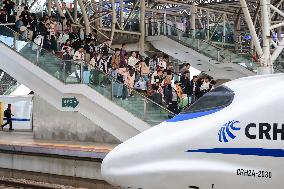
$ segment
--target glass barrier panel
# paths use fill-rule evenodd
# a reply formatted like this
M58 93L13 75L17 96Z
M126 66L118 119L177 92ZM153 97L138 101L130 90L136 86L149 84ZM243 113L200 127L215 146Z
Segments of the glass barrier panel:
M4 43L35 65L44 70L55 78L67 84L78 83L86 84L102 95L125 109L137 117L145 121L151 125L155 125L165 120L167 120L169 115L173 114L165 108L130 88L117 81L109 75L96 69L90 69L85 63L71 60L62 60L54 54L40 47L34 43L25 39L23 36L17 34L8 28L0 26L0 41ZM170 31L168 32L175 32L175 28L169 27Z

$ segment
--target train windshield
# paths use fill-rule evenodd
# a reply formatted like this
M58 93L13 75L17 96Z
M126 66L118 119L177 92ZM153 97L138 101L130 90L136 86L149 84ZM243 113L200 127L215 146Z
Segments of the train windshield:
M233 100L234 96L234 92L228 88L224 86L219 86L203 96L187 109L184 113L190 113L197 112L206 111L219 108L223 108L229 105L230 105Z

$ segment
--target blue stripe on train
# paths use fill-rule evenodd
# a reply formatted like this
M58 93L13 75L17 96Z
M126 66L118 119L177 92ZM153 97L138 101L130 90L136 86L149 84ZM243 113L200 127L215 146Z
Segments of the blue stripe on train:
M31 119L19 118L12 118L12 121L19 121L23 122L27 121L31 121ZM6 119L8 118L3 118L4 121L8 120Z
M214 148L210 149L205 149L189 150L186 152L195 153L200 153L219 154L224 154L237 155L254 156L258 156L277 157L284 157L284 149L273 149L255 148Z
M197 118L211 114L212 114L219 111L223 109L224 108L219 108L215 109L201 112L198 112L186 114L180 114L169 120L166 122L175 122L188 120Z

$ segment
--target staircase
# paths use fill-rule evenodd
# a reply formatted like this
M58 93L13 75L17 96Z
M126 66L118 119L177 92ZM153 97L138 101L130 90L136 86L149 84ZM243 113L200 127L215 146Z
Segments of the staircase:
M190 37L189 34L182 31L175 27L164 22L158 22L157 24L158 28L156 33L154 34L157 36L165 36L173 40L206 56L212 59L221 63L233 63L242 66L252 72L256 73L257 69L257 64L247 57L242 55L236 54L226 49L217 46L212 43L203 40Z
M114 136L123 141L147 129L168 119L169 111L140 94L134 91L134 95L126 100L114 97L113 92L113 85L116 81L108 75L96 70L91 70L91 78L96 81L100 78L100 82L91 82L88 84L82 84L83 78L81 72L82 68L71 61L71 73L66 74L65 69L66 64L56 56L44 49L40 52L35 51L31 48L34 46L33 42L25 40L21 36L15 37L15 32L4 26L0 26L0 56L4 60L0 62L0 68L16 79L21 83L25 85L52 105L61 111L77 111ZM80 103L76 108L63 108L61 99L70 96L77 98Z

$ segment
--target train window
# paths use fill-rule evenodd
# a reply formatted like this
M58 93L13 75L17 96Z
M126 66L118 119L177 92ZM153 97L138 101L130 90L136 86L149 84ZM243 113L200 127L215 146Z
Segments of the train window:
M206 94L198 100L185 111L185 113L190 113L204 111L210 110L218 108L222 108L228 106L232 101L234 97L234 95L233 91L228 88L224 86L220 86L210 92Z

